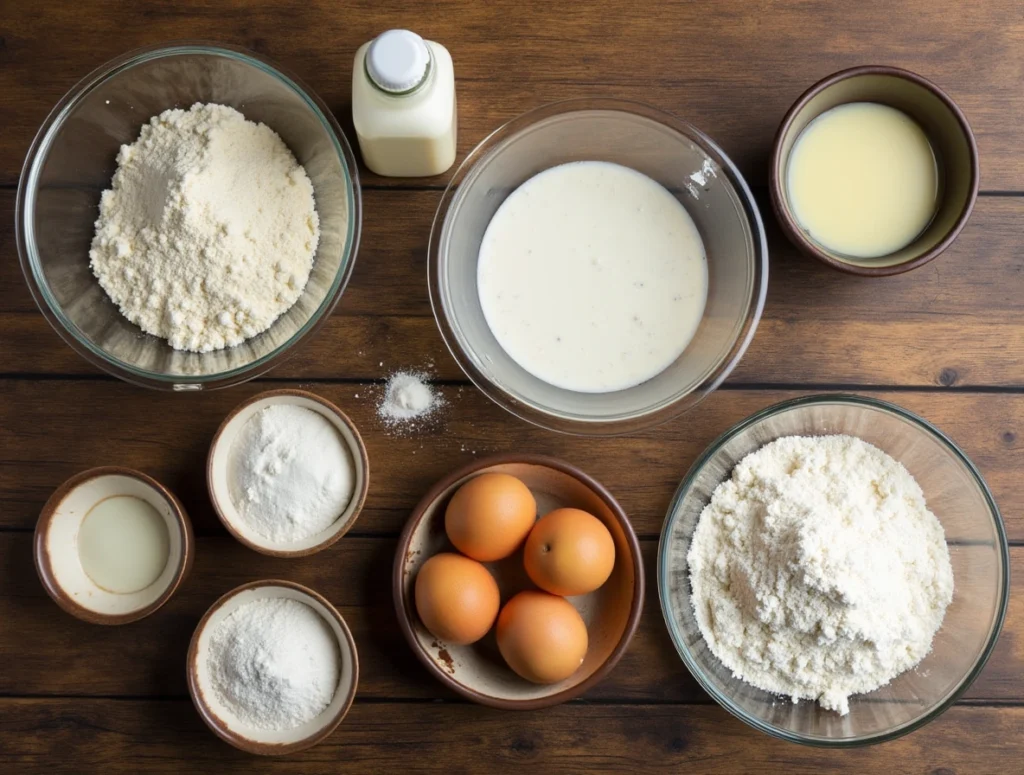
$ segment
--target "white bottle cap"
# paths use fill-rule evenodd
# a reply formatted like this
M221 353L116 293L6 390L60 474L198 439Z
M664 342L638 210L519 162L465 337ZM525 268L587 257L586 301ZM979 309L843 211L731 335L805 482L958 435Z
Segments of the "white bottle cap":
M415 88L425 79L430 62L430 53L426 43L418 34L405 29L393 29L380 34L371 44L367 52L366 59L367 72L372 81L382 90L393 93L405 92Z

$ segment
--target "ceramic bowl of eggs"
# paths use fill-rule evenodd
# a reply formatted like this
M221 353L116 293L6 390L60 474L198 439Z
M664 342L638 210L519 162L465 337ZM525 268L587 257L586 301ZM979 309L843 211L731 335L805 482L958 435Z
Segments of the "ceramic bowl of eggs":
M461 696L491 707L526 710L553 705L580 695L607 675L625 651L638 624L645 589L638 541L625 513L606 489L575 466L544 456L503 455L474 462L439 481L416 506L400 538L393 571L393 594L400 625L415 654L431 673Z

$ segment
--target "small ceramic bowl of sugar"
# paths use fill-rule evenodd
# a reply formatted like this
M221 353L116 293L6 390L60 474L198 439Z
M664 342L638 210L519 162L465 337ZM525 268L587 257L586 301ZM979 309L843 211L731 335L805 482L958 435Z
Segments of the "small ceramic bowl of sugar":
M41 582L52 599L66 612L89 623L113 625L136 621L153 613L170 599L190 571L194 553L194 542L190 519L178 499L159 482L140 472L121 467L100 467L79 473L61 485L46 502L35 529L34 560Z
M216 735L233 746L249 753L266 756L287 755L312 747L328 736L342 721L355 699L359 671L356 644L342 616L325 598L313 590L290 581L264 580L243 584L218 599L202 617L191 640L186 665L187 680L192 701L203 720Z
M336 405L308 391L286 389L259 393L236 407L225 419L215 435L208 455L207 476L210 498L222 523L239 541L257 552L278 557L304 557L327 548L351 528L364 504L369 485L369 462L365 446L355 424Z

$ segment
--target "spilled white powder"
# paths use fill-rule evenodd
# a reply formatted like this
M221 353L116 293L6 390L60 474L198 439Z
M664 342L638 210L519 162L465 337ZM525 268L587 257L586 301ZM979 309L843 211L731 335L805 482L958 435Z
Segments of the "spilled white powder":
M693 608L700 631L712 652L735 676L763 690L797 699L815 699L822 707L847 714L850 695L873 691L919 663L927 654L953 595L953 573L941 523L927 508L921 487L901 464L877 448L857 438L838 436L780 438L739 461L730 479L719 485L699 519L688 555Z
M355 483L354 465L348 448L336 427L318 412L292 404L273 404L257 412L247 420L229 450L228 469L228 488L232 502L246 524L259 535L276 543L289 543L310 537L328 528L345 510L352 496Z
M320 233L311 180L280 137L265 125L247 121L241 113L225 105L195 103L189 110L169 109L144 124L136 143L121 146L111 188L102 194L89 263L104 290L126 318L148 333L166 339L174 349L203 352L234 346L264 331L300 297L309 277Z
M443 404L443 398L428 384L426 374L411 372L396 372L388 380L383 397L378 407L378 414L387 424L400 424L423 419L427 417Z
M340 657L336 636L325 620L311 607L297 600L284 598L265 598L243 604L224 619L211 634L207 662L213 690L217 698L239 721L258 729L280 731L293 729L316 717L331 703L339 683Z

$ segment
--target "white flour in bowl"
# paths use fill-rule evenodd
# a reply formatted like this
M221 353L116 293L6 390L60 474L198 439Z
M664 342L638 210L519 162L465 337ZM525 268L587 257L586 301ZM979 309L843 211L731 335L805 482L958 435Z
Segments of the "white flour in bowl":
M688 553L693 607L698 626L710 650L737 677L763 690L800 699L816 700L822 707L847 714L850 695L873 691L919 663L927 655L953 594L953 573L942 526L927 507L920 486L900 463L871 444L850 436L782 437L740 460L730 479L719 485L701 515Z
M137 142L121 147L111 188L103 193L90 254L91 267L103 288L125 317L148 333L166 339L174 349L203 352L234 346L264 331L300 297L309 277L320 234L311 180L279 136L267 126L247 121L240 112L222 105L196 103L190 110L167 110L143 126Z
M207 659L213 690L222 704L240 721L258 729L281 731L292 729L319 715L331 702L338 687L340 672L340 657L336 635L318 612L298 600L283 598L263 598L242 605L226 617L211 634Z

